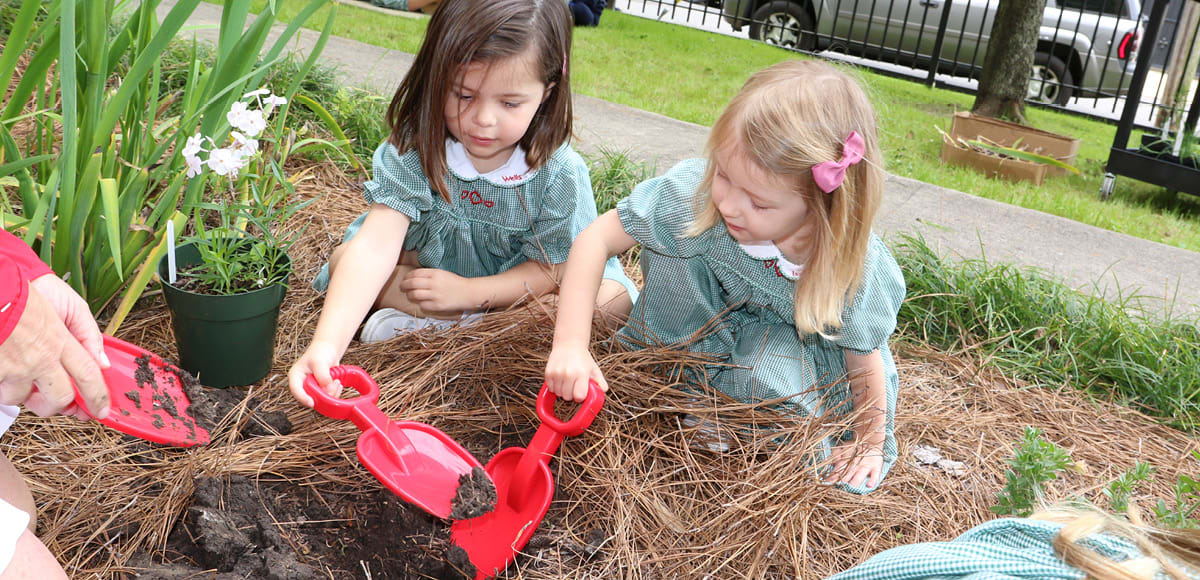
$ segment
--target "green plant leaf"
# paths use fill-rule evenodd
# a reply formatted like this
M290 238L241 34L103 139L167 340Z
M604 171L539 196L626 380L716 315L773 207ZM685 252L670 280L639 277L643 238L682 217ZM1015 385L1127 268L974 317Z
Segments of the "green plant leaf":
M102 178L99 183L103 212L101 216L105 223L105 227L113 263L118 266L123 263L121 258L120 227L120 212L117 197L117 184L115 179L109 178ZM115 268L119 278L124 281L124 277L121 267Z
M131 280L129 285L117 306L109 323L106 327L105 333L110 335L115 333L143 293L145 288L156 272L157 264L166 251L167 247L165 228L157 234L157 242L149 254L142 261L137 273ZM181 231L187 220L187 216L180 212L176 212L171 219L175 224L176 231Z
M970 140L966 142L973 146L991 151L997 154L1030 162L1045 164L1064 169L1076 175L1081 174L1078 169L1053 157L1034 153L1016 148L996 145L977 140Z

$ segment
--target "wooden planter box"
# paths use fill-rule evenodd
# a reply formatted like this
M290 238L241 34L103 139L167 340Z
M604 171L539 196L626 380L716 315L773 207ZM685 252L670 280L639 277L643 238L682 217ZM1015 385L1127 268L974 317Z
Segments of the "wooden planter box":
M1081 140L992 118L976 116L968 112L958 112L953 116L950 134L952 139L976 140L982 138L1002 146L1017 147L1035 153L1053 157L1068 164L1074 164ZM1028 180L1040 185L1046 175L1062 175L1066 173L1065 169L1014 159L1006 159L960 148L943 141L941 157L943 162L973 167L992 176L1015 180Z

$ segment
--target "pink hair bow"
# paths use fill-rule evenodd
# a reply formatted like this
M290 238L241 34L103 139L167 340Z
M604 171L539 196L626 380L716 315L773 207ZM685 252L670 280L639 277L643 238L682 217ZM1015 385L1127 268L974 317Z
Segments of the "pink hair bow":
M831 193L843 184L846 169L862 160L865 147L864 140L856 131L852 131L845 141L841 161L828 161L816 164L812 169L813 178L818 187L825 193Z

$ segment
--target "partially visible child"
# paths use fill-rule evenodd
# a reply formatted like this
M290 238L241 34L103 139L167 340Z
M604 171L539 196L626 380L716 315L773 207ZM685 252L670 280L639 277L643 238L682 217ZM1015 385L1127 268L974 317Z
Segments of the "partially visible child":
M1072 579L1121 580L1180 580L1200 578L1200 530L1159 528L1142 524L1136 518L1128 522L1094 509L1064 506L1042 510L1027 518L1001 518L980 524L951 541L917 543L889 549L848 570L831 576L828 580L919 580L933 578L944 580Z
M288 373L291 391L302 404L313 406L301 385L310 373L324 389L335 392L328 369L338 363L361 321L374 308L359 337L365 342L385 340L400 332L473 319L486 310L510 306L525 298L555 291L557 283L556 265L566 260L573 238L597 216L587 165L567 143L573 126L569 80L572 19L565 2L544 0L444 0L430 21L422 47L392 100L387 117L393 133L373 154L373 179L364 185L369 211L354 222L313 286L328 293L312 342ZM605 313L623 321L637 291L615 259L607 262L597 304Z
M606 0L568 0L568 5L574 17L574 22L576 26L598 26L600 18L606 6Z
M619 335L628 344L681 345L691 350L723 356L733 365L710 368L708 383L741 401L783 400L790 411L807 416L856 412L853 433L829 442L833 468L826 480L862 494L877 486L897 457L893 428L898 375L887 343L906 290L899 266L870 227L881 197L883 176L873 108L859 85L827 63L794 59L753 74L712 127L705 159L683 161L662 176L646 181L578 236L565 269L553 346L545 374L552 390L567 399L584 398L589 377L608 388L588 348L593 306L606 260L640 243L645 283L628 322Z

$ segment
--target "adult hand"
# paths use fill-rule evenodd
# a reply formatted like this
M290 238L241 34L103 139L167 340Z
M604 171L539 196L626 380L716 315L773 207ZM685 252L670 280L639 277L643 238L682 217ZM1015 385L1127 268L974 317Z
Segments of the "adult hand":
M598 366L591 355L586 349L564 348L555 348L549 355L545 373L546 382L550 390L563 399L570 401L583 401L588 396L588 379L595 380L601 389L607 393L608 386Z
M50 416L62 412L84 418L82 411L73 407L75 391L71 383L73 379L93 415L99 418L108 417L110 401L100 364L108 366L102 350L102 338L94 320L83 301L70 287L52 275L46 275L31 283L25 307L11 334L0 346L0 404L21 404L39 416Z
M313 408L314 402L311 396L305 391L304 386L305 379L310 375L314 376L322 390L333 397L340 397L342 390L340 382L332 380L330 369L339 363L341 354L334 345L323 342L314 341L296 362L291 367L288 374L290 391L295 398L305 406Z
M470 280L448 271L434 268L419 268L411 271L400 281L399 286L411 302L415 304L428 313L449 313L460 314L465 311L478 309L484 306L477 303L472 291Z
M60 278L52 274L39 277L30 283L31 287L39 292L50 304L69 331L92 356L101 369L106 369L112 366L104 351L103 336L85 300Z

